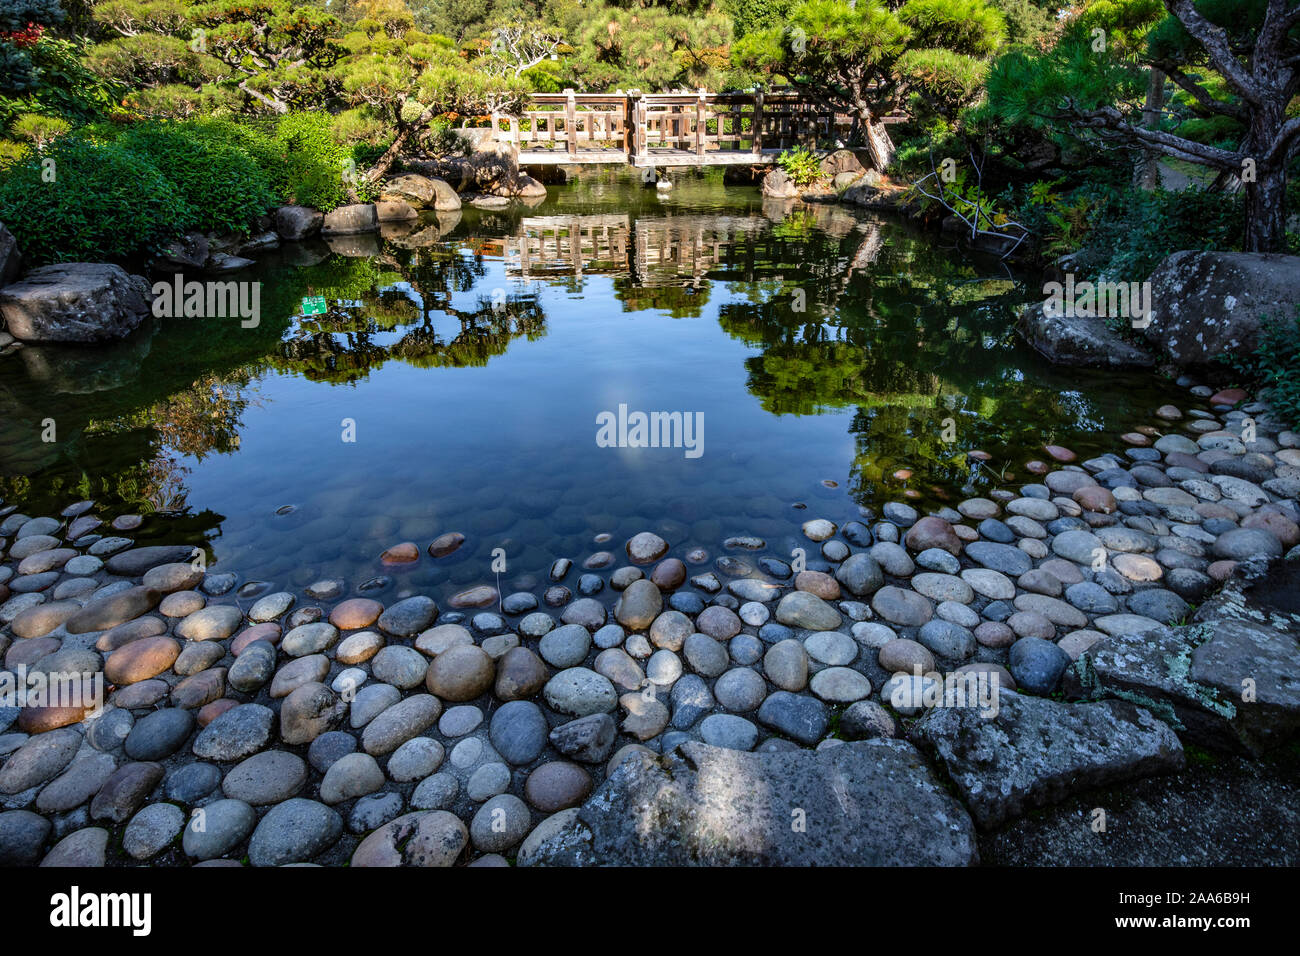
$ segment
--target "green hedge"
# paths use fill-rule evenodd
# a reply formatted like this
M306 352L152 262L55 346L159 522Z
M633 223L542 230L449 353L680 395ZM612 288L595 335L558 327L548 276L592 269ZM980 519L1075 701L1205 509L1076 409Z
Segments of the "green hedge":
M122 127L100 122L61 137L41 155L29 151L0 172L0 218L17 237L29 262L128 260L154 252L172 238L192 230L242 233L255 218L281 203L298 203L328 211L348 201L345 170L366 168L383 149L360 142L351 149L339 144L331 132L331 118L324 114L289 114L272 125L255 125L215 119L143 123ZM50 181L45 160L53 160L54 177Z
M63 137L40 157L33 153L10 168L0 182L0 220L12 231L28 263L35 265L59 261L124 260L159 247L182 232L198 215L183 195L148 159L116 142L100 142L74 135Z
M283 155L284 180L287 192L282 197L287 202L311 206L326 212L347 202L347 188L343 178L351 158L348 150L336 141L332 132L331 116L321 113L302 113L283 116L276 129L275 140Z
M198 132L191 124L147 123L131 127L119 139L117 144L136 153L160 171L191 207L193 213L184 224L185 230L228 232L245 231L252 220L277 205L270 176L245 150L212 133Z

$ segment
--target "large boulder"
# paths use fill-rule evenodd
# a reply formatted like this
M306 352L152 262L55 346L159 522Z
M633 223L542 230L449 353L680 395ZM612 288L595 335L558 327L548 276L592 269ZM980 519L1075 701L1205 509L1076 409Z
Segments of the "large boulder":
M842 174L851 174L856 178L872 169L869 153L865 150L855 150L844 148L832 151L821 160L821 167L823 175L832 180Z
M546 187L530 175L520 172L512 179L499 180L490 187L490 194L510 198L530 199L546 197Z
M763 196L780 199L788 199L797 198L800 194L800 189L783 169L777 167L772 169L764 176L761 186L761 192Z
M1104 319L1093 316L1058 314L1045 309L1042 302L1024 307L1017 325L1017 330L1029 345L1053 363L1062 365L1103 367L1117 369L1154 367L1154 359L1141 349L1127 342L1107 326Z
M513 183L519 176L518 150L513 144L498 142L486 137L465 138L470 150L467 155L446 157L437 164L438 175L446 179L459 192L476 190L491 193L498 183ZM459 133L479 132L466 130Z
M155 271L162 271L178 269L202 269L207 263L212 252L210 240L200 232L192 231L167 243L160 251L154 263Z
M150 290L146 278L131 275L117 265L94 263L61 263L40 267L29 272L19 281L0 290L0 311L8 330L15 338L29 342L71 342L86 343L121 338L139 326L150 311Z
M868 169L840 192L839 198L842 203L870 209L888 209L899 208L904 190L897 188L890 188L884 176L874 169ZM840 177L836 176L837 184Z
M453 211L461 208L461 201L455 190L444 180L415 174L408 174L391 179L385 186L381 196L382 200L401 200L416 208L430 208L440 211Z
M324 237L375 233L380 229L375 205L368 203L341 206L325 214L321 232Z
M0 222L0 288L17 278L20 270L21 253L16 240L4 225Z
M1209 366L1219 357L1230 353L1247 354L1256 348L1261 317L1292 321L1300 304L1300 256L1269 254L1182 251L1168 256L1150 277L1152 311L1150 324L1144 330L1145 339L1179 366Z
M683 757L630 754L566 824L530 850L527 865L704 866L733 865L790 866L892 865L897 866L971 865L978 861L973 827L967 812L945 790L911 744L888 738L811 750L751 753L688 742L679 747Z
M992 828L1036 808L1061 801L1076 792L1151 775L1178 772L1186 765L1183 747L1172 729L1147 711L1127 702L1064 703L997 690L997 706L948 706L932 708L918 723L917 731L942 764L981 828Z
M282 239L290 241L301 241L321 233L325 215L314 208L296 205L278 207L275 216L275 227L278 234Z

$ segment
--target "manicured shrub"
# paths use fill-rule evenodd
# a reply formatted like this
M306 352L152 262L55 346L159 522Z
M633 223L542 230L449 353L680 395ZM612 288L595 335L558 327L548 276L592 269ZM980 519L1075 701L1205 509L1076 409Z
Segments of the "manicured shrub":
M246 151L182 123L146 123L130 128L117 142L124 148L135 152L159 170L176 188L194 211L186 226L204 231L245 231L252 220L277 204L269 177Z
M333 136L331 116L323 113L297 113L284 116L277 126L275 141L284 152L285 175L284 182L290 195L281 196L285 201L310 206L327 211L347 202L347 188L344 178L346 172L358 168L346 149Z
M30 265L61 261L126 260L154 250L184 231L197 215L180 190L139 153L118 143L95 142L76 134L62 137L41 156L31 153L0 175L0 218L14 234Z

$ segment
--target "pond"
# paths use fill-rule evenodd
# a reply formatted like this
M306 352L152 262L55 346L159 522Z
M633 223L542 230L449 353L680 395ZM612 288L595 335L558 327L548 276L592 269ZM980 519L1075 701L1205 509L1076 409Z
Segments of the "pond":
M236 278L262 281L257 327L233 318L156 319L121 344L86 350L32 346L0 359L0 495L39 515L83 496L147 518L138 541L206 543L213 567L288 587L337 576L354 584L381 574L396 575L395 591L420 588L436 597L491 578L489 563L496 547L509 556L504 588L534 585L557 556L583 559L642 530L656 530L674 544L717 549L729 534L753 534L788 552L804 519L821 515L841 523L904 494L930 507L1032 478L1023 466L1054 442L1085 456L1116 449L1115 435L1176 393L1154 376L1054 369L1020 342L1013 330L1015 312L1036 290L997 261L975 260L895 222L833 205L793 206L764 201L755 188L724 186L720 174L682 175L670 193L646 189L628 172L604 170L558 187L539 205L443 214L375 237L287 246ZM682 413L672 447L619 447L608 440L635 413ZM446 531L467 536L456 553L397 572L379 565L381 551L402 540L424 546ZM966 453L977 448L993 457L973 474ZM617 425L600 434L605 412ZM41 440L52 418L55 441Z

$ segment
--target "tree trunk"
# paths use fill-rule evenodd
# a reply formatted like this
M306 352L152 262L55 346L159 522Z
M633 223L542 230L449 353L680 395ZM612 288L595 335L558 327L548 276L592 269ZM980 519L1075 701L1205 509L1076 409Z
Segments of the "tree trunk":
M1148 88L1142 114L1142 125L1149 129L1157 129L1164 104L1164 93L1165 73L1160 69L1153 67L1148 70ZM1137 166L1134 183L1137 188L1148 191L1154 190L1161 182L1159 163L1161 155L1157 150L1146 148Z
M372 184L376 183L383 178L396 160L405 146L415 128L414 126L405 126L398 134L391 145L384 152L373 167L367 171L364 177L365 182Z
M861 127L873 167L878 171L884 173L895 158L896 148L884 125L867 110L861 118Z
M1245 208L1245 234L1242 247L1248 252L1285 252L1285 239L1287 212L1286 205L1286 186L1287 180L1285 164L1277 164L1269 167L1257 167L1254 182L1244 182Z
M1241 174L1244 190L1245 219L1243 247L1246 252L1280 252L1285 250L1287 163L1284 149L1282 155L1268 162L1264 161L1274 146L1285 121L1285 104L1279 98L1266 100L1251 111L1249 130L1241 152L1253 162L1253 169L1246 167Z

